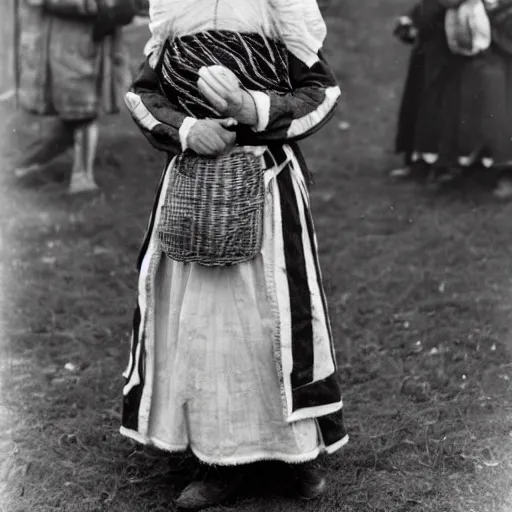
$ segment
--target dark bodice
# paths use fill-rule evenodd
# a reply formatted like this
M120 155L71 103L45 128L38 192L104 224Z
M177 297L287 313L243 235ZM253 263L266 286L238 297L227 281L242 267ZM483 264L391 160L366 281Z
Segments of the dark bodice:
M166 40L161 57L156 69L163 92L172 101L181 107L186 114L196 118L219 117L218 113L204 100L198 89L197 82L199 77L198 72L202 66L222 65L231 70L241 82L242 86L250 90L287 93L292 90L288 74L288 60L286 47L279 41L256 34L247 34L224 31L208 31Z

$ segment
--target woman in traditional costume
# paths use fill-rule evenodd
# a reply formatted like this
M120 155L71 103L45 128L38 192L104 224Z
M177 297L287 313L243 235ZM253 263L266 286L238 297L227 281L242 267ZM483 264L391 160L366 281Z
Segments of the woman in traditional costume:
M422 58L420 73L423 75L421 88L417 83L406 82L398 128L397 151L410 154L413 161L408 170L419 170L443 181L452 179L465 169L496 169L500 178L495 192L496 196L505 197L512 194L506 175L512 163L512 97L509 86L512 69L512 2L508 0L423 0L413 9L408 18L417 31ZM415 103L407 100L412 96L416 97ZM407 171L394 174L407 175Z
M313 463L321 453L334 453L349 440L343 426L342 405L335 354L318 259L316 238L310 211L306 165L296 142L320 129L332 117L341 91L320 53L327 30L315 0L151 0L150 7L152 38L146 48L147 58L125 101L145 137L168 156L139 260L139 290L133 325L130 360L125 372L124 407L121 434L172 453L190 449L199 460L217 468L206 479L189 484L176 502L181 508L203 508L223 501L237 488L251 463L272 460L292 464L299 496L312 499L324 492L325 476ZM189 218L177 227L169 224L167 212L180 201L178 183L183 183L185 163L198 166L188 179L200 178L201 165L218 165L217 174L229 173L222 163L243 153L251 166L257 161L262 173L262 236L259 248L249 260L228 264L202 263L193 250L179 254L179 244L189 226ZM206 209L210 194L200 187L194 204ZM252 175L241 169L252 183Z

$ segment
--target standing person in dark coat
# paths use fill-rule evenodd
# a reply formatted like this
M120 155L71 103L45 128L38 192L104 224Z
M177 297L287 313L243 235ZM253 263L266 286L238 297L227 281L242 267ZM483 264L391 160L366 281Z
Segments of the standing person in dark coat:
M512 72L511 31L512 15L512 2L505 0L495 2L483 1L478 23L486 22L480 15L484 14L490 26L489 44L468 52L456 49L451 41L462 34L449 33L451 26L447 21L447 14L459 18L479 3L457 0L422 0L413 10L410 17L413 25L418 30L423 58L423 85L413 91L409 80L406 85L398 129L398 142L403 142L402 134L409 134L413 142L409 146L397 144L397 152L408 151L414 168L444 181L460 174L462 170L470 168L483 172L491 168L497 171L498 183L495 193L498 197L507 197L512 194L512 186L507 177L507 170L512 162L512 96L508 86ZM469 39L482 36L468 25L471 30L467 34ZM408 96L415 95L417 101L405 101Z

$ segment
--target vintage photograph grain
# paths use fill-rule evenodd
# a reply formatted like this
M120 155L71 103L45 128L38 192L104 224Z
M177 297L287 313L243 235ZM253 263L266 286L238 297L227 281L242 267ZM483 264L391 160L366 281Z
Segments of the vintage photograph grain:
M512 0L3 0L0 9L2 71L0 81L0 512L170 512L182 510L261 512L512 512Z

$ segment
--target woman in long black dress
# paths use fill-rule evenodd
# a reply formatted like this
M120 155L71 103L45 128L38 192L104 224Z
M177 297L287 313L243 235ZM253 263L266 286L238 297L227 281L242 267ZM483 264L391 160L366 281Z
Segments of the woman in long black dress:
M422 85L407 81L399 120L397 152L407 151L415 169L441 179L450 178L469 168L482 172L494 171L499 183L494 193L501 198L512 194L507 175L508 169L512 162L512 94L510 86L512 74L512 10L510 0L485 3L491 30L490 46L472 55L463 55L453 52L448 43L446 28L446 16L448 9L460 8L465 2L458 0L422 0L410 13L411 24L418 30L422 59L421 67Z

